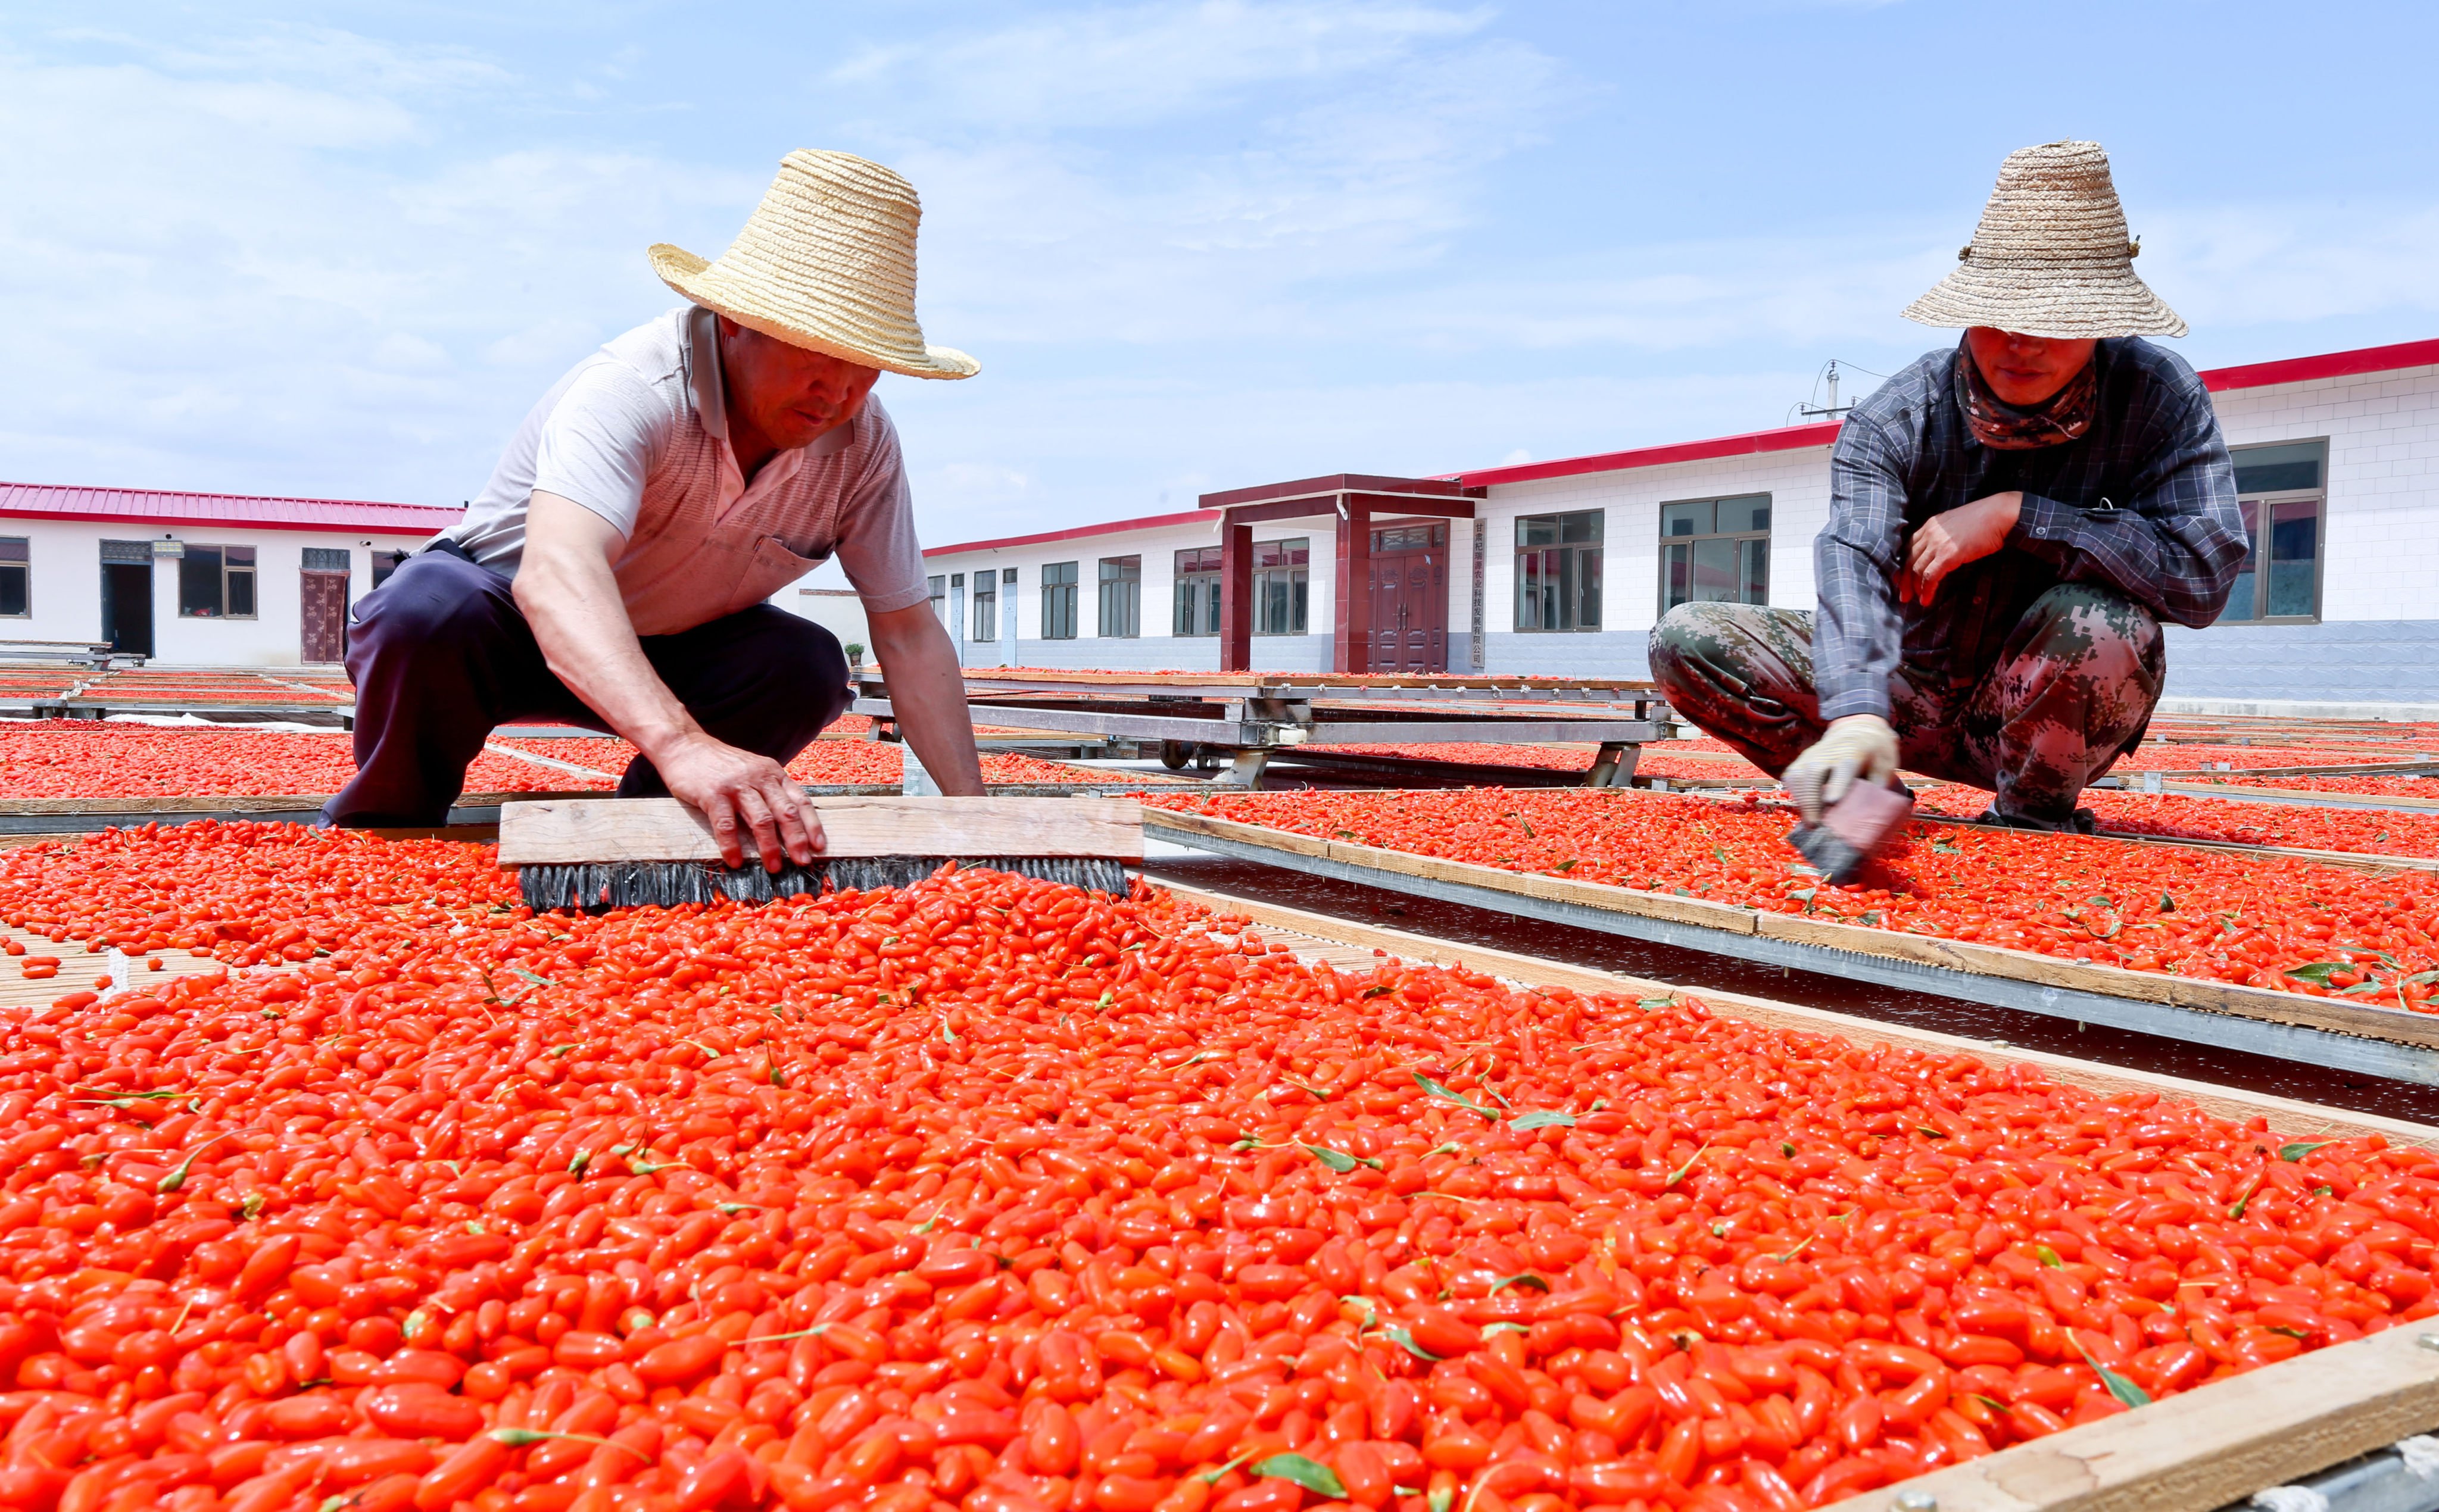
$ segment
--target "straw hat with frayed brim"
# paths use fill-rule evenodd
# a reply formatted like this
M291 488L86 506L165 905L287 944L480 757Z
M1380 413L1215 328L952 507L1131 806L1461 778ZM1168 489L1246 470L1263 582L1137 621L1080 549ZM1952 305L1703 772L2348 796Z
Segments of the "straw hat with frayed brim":
M927 345L916 315L916 244L921 206L911 185L889 168L837 151L798 150L788 154L758 207L727 251L711 262L673 245L656 244L648 251L655 270L668 285L692 302L779 341L869 366L917 378L963 379L979 371L979 362L962 351Z
M1961 250L1959 267L1903 311L1907 318L1936 328L1991 327L2026 335L2068 339L2186 334L2188 328L2131 270L2140 246L2130 240L2105 151L2096 142L2060 141L2017 151L2006 158L1970 245Z

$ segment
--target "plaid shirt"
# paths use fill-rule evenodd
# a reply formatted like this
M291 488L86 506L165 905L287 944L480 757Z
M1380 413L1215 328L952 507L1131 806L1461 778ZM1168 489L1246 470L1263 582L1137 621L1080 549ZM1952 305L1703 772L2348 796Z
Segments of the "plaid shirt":
M2105 585L2166 620L2199 629L2219 616L2248 550L2232 466L2207 391L2186 362L2137 338L2097 342L2098 394L2092 428L2076 441L2024 451L1992 451L1973 437L1953 390L1954 348L1930 352L1885 383L1849 414L1833 450L1831 516L1814 543L1820 610L1815 633L1817 688L1822 718L1890 713L1889 683L1902 658L1910 680L1929 686L1969 687L1988 671L2022 614L2042 593L2063 581ZM2021 517L1999 552L1951 572L1928 606L1898 602L1894 578L1906 559L1911 526L1992 493L2021 489Z

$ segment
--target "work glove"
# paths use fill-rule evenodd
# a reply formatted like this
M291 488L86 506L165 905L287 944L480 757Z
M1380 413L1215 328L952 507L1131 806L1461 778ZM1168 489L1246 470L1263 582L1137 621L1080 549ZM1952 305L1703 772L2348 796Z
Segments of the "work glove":
M1822 738L1786 768L1780 779L1808 824L1821 824L1824 810L1843 798L1858 779L1885 786L1896 774L1899 763L1898 738L1891 724L1877 715L1853 715L1832 720Z

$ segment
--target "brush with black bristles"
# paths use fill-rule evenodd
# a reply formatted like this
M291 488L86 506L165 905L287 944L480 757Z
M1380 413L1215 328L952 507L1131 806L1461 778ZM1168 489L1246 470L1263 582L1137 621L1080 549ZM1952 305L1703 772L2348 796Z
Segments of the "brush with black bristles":
M1095 797L825 797L814 804L825 832L826 850L811 865L768 871L750 853L746 866L727 868L703 814L673 799L559 799L502 805L498 863L517 869L523 900L538 913L734 900L749 904L822 891L826 882L845 891L904 886L925 880L949 861L1123 896L1129 888L1127 866L1143 859L1141 809L1136 802Z

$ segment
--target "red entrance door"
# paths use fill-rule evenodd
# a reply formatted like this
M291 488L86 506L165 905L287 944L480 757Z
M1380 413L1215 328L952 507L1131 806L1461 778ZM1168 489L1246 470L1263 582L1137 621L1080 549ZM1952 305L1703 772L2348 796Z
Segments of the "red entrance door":
M1433 674L1448 670L1447 620L1448 612L1447 525L1441 524L1382 527L1372 531L1370 565L1370 629L1367 671Z
M306 663L339 663L345 659L345 630L349 575L345 572L305 570L301 575L301 660Z

